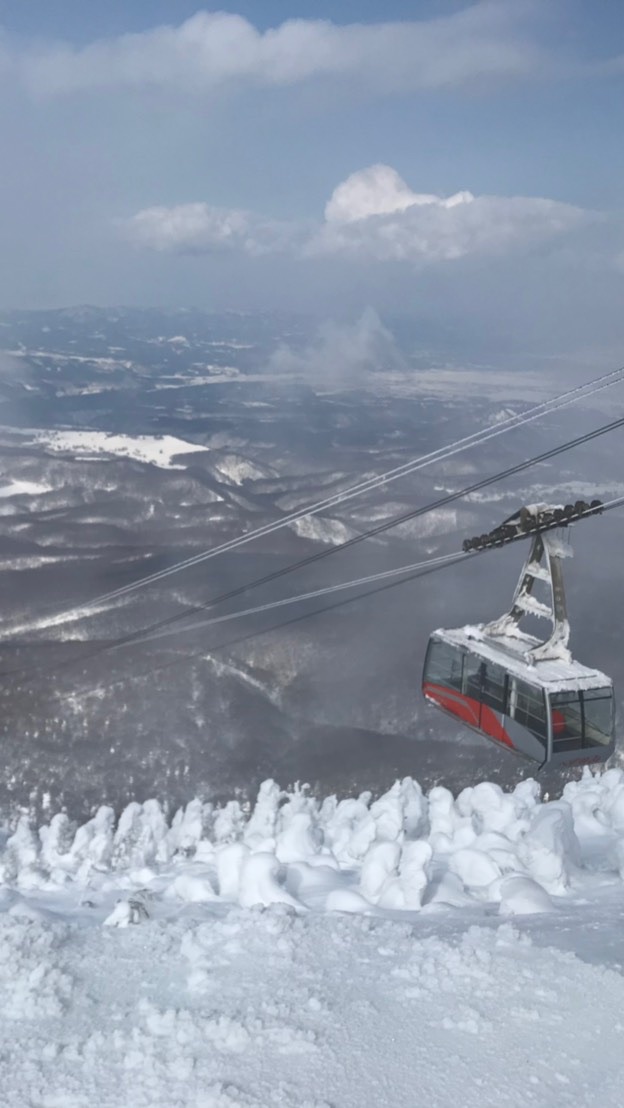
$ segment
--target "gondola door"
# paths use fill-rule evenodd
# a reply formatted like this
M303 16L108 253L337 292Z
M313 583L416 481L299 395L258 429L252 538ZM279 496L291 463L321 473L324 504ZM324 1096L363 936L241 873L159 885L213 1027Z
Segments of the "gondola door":
M471 726L482 731L481 721L482 713L482 693L485 675L485 664L482 659L470 654L465 654L463 659L462 692L470 706L471 712Z

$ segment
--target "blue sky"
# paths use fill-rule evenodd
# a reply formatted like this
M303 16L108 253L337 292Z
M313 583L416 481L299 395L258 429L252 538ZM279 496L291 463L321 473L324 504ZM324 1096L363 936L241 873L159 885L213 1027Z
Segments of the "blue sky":
M39 306L77 302L196 303L208 306L354 312L371 304L383 312L423 303L432 314L497 321L523 332L533 323L537 342L617 344L624 336L619 306L624 284L623 174L624 6L619 0L508 0L401 2L227 2L203 11L195 3L152 0L85 5L84 0L0 0L0 145L0 243L6 263L0 276L0 306Z
M57 0L51 5L48 0L1 0L0 16L4 25L10 32L30 36L49 36L85 43L96 37L132 32L140 32L162 23L179 24L198 11L198 4L192 0L111 0L104 4L87 3L83 0ZM340 23L361 22L384 22L390 20L428 19L458 11L466 5L460 0L360 0L311 0L297 4L289 0L223 0L213 9L241 14L261 28L271 27L289 18L324 19ZM583 0L558 0L557 4L543 0L538 7L545 9L553 37L581 41L594 52L613 53L614 37L624 29L624 10L619 0L600 0L599 5Z

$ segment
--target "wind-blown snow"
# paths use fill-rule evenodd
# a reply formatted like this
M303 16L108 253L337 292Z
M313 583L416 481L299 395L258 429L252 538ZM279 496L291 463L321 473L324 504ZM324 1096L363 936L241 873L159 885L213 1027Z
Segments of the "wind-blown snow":
M173 460L176 456L195 452L205 452L207 448L201 445L187 442L172 436L110 434L98 431L36 431L35 436L36 441L46 445L51 451L89 456L106 454L123 457L157 466L166 469L184 469L184 465L174 464Z
M424 793L412 778L398 782L383 796L317 800L303 788L284 794L274 782L265 782L251 811L235 800L217 807L194 799L169 821L157 801L129 805L118 819L108 807L77 828L61 813L37 831L22 817L7 835L0 853L0 978L3 1000L0 1028L0 1065L4 1102L16 1108L169 1107L210 1108L354 1108L425 1103L436 1108L536 1104L620 1108L624 1036L621 920L624 903L624 771L612 769L567 785L560 800L544 802L534 781L525 781L509 792L485 782L454 795L441 786Z

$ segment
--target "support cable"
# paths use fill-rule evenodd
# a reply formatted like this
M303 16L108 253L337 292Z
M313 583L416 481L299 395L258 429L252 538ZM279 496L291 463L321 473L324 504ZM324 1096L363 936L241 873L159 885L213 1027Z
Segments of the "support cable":
M177 657L169 661L151 666L138 677L144 677L186 664L193 658L209 659L215 653L288 627L393 589L416 579L491 552L493 547L468 552L461 552L410 566L399 567L386 573L382 576L406 574L399 579L380 584L356 595L347 597L313 610L304 612L261 629L249 631L207 647ZM126 676L104 684L62 695L59 699L63 701L90 695L99 695L102 691L123 686L131 680L137 680L137 676ZM201 626L253 614L251 612L241 612L203 622ZM624 495L604 504L603 512L624 505ZM302 595L277 602L272 607L291 603L302 602L306 597ZM332 587L333 591L354 587L362 582L353 581Z
M301 519L343 504L360 495L369 492L439 461L443 461L474 446L480 445L510 430L521 427L546 415L560 410L624 381L624 365L530 408L526 412L513 415L493 427L483 429L459 440L350 487L210 549L199 553L164 569L152 573L60 613L55 622L62 618L83 617L88 609L98 609L169 576L200 564L218 555L232 551L256 539L265 537Z
M609 423L498 472L455 492L450 493L428 504L393 517L330 548L319 551L302 559L219 595L206 602L190 605L182 611L154 622L146 627L118 638L109 643L102 644L86 657L91 657L139 640L150 633L172 625L194 614L211 609L216 605L246 594L254 589L344 550L349 549L367 539L375 537L406 522L444 507L496 483L624 426L624 416Z
M405 522L467 497L480 490L604 435L623 426L624 416L611 422L478 481L460 490L448 494L429 504L399 515L347 540L340 545L324 550L216 597L205 603L192 605L180 612L157 621L139 630L101 644L76 659L38 669L39 674L48 670L56 672L127 645L137 643L153 632L172 626L194 614L209 610L217 604L244 594L256 588L365 540L387 531ZM416 576L442 567L432 566L415 572ZM18 672L25 673L24 669L5 671L5 675Z

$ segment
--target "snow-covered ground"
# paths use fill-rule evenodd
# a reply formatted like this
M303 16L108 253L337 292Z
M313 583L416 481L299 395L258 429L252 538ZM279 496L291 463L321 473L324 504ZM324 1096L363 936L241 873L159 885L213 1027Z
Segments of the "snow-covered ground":
M215 462L215 468L222 479L231 484L240 485L249 480L255 480L276 476L275 471L267 467L260 466L245 457L235 454L221 454Z
M195 800L169 822L157 802L129 805L118 821L106 807L78 829L61 814L36 832L24 818L6 834L0 857L1 1100L14 1108L177 1108L363 1108L552 1105L619 1107L622 1101L624 1030L624 771L614 769L567 785L560 801L542 801L536 782L525 781L509 793L485 782L454 796L439 786L425 795L411 778L397 783L384 797L317 801L303 789L286 795L266 781L251 813L235 801L218 808Z
M372 371L367 374L362 386L385 397L412 397L416 390L428 396L455 400L461 396L463 403L467 398L493 395L504 398L506 405L526 401L526 397L545 398L557 393L557 385L550 374L524 371L520 374L512 370L502 370L469 365L419 369Z
M34 496L43 494L51 490L51 486L43 483L17 479L11 479L8 484L0 486L0 498L9 498L15 496L33 495Z
M89 456L109 455L124 457L168 469L184 469L184 465L174 464L173 459L180 455L196 452L205 452L207 448L169 435L141 435L111 434L99 431L47 431L39 430L33 433L35 440L55 452Z
M355 536L357 532L339 520L328 517L320 518L316 516L305 516L288 524L288 527L301 537L329 545L340 545Z

